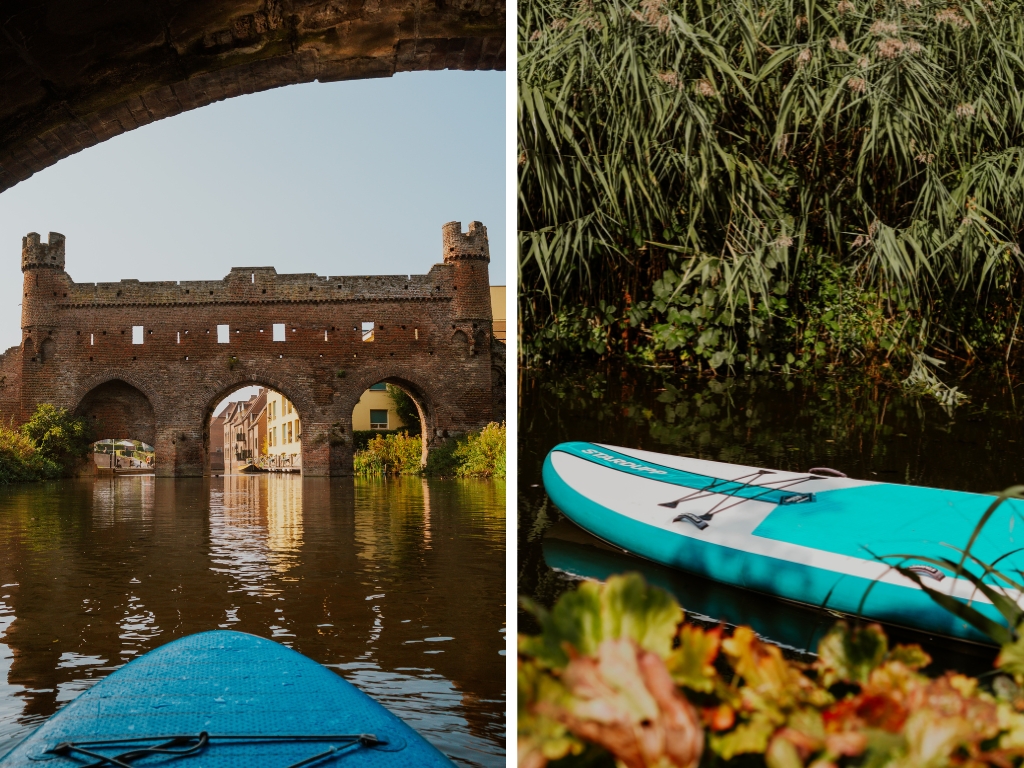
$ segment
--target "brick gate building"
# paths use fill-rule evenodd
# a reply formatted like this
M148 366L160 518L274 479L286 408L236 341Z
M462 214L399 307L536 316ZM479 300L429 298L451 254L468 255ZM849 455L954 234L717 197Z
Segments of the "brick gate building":
M75 283L65 270L65 236L51 232L46 243L34 232L23 238L22 265L24 280L21 345L0 355L0 418L15 425L26 421L41 402L63 406L93 423L95 438L133 438L155 445L158 475L189 476L209 473L210 423L213 410L226 395L242 386L258 384L279 391L294 403L302 418L302 465L305 475L340 475L352 472L352 410L366 388L382 380L403 387L417 404L423 425L424 457L439 441L504 418L504 345L493 340L488 279L489 250L485 226L475 221L464 234L458 221L442 227L443 260L424 275L328 277L311 274L278 274L273 267L236 267L221 281Z

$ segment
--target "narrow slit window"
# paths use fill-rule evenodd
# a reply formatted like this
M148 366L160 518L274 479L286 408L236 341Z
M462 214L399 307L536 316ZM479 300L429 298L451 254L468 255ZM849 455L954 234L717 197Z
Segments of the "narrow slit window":
M362 322L361 326L362 328L362 342L374 342L374 322Z
M273 342L284 342L286 337L285 328L285 324L273 324Z
M324 335L324 340L325 342L328 341L328 332L325 328Z
M419 336L418 332L418 328L415 328L414 331L414 336L415 340L418 340Z
M230 335L230 328L228 324L217 325L217 339L218 343L225 344L229 343Z
M138 326L132 326L132 343L138 345L144 343L144 327L140 325Z
M180 344L181 342L181 331L177 332L177 343Z
M94 345L94 334L90 333L90 344L91 346Z

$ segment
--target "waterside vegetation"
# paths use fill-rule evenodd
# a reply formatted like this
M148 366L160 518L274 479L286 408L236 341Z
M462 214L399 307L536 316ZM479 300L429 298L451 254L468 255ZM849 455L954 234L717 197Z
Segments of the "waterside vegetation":
M423 474L438 477L490 477L504 479L506 475L506 424L490 423L479 432L449 439L430 452L426 468L421 468L422 438L418 435L411 435L404 431L377 435L368 441L365 448L356 452L354 456L355 474L364 476Z
M1019 766L1024 760L1024 641L1019 634L1004 643L993 674L981 680L951 671L928 669L932 659L917 645L890 646L882 627L838 622L818 646L817 660L806 664L787 659L779 647L761 641L749 627L707 629L683 622L683 610L667 592L646 585L638 574L610 577L606 584L586 581L561 597L550 611L526 600L542 630L539 635L518 635L518 760L520 768L552 766L628 767L765 766L772 768L971 766Z
M91 433L84 419L74 417L65 409L48 404L39 405L31 419L17 430L0 425L0 486L12 483L54 479L71 476L80 461L90 453Z
M616 357L639 363L735 372L801 368L819 363L899 368L901 379L927 359L1011 369L1021 360L1024 277L1024 149L1024 4L1019 0L882 0L873 4L859 0L528 0L518 5L519 277L520 360L531 366L559 357Z

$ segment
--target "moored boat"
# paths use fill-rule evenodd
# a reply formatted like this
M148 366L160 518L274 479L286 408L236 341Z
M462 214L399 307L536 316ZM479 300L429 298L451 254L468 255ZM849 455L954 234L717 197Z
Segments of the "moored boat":
M939 606L922 588L923 584L974 608L993 621L1006 623L989 598L964 576L935 562L943 559L958 562L994 496L851 479L824 468L803 473L778 471L575 441L556 446L546 458L543 471L544 485L554 504L583 529L631 554L731 585L836 612L984 644L993 642L968 622ZM1014 521L1024 513L1024 503L1010 499L997 508L972 545L970 553L982 563L995 563L1009 574L1024 567L1024 553L1018 552L1024 531L1014 532ZM990 575L983 580L1017 603L1021 598ZM964 568L982 577L982 567L968 558Z

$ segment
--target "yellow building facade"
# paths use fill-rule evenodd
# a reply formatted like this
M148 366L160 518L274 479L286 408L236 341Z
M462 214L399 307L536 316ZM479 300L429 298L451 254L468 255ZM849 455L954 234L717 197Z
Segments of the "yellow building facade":
M298 413L291 402L279 392L269 390L267 394L266 417L266 444L260 452L268 457L268 468L287 469L301 469L301 421Z
M393 402L387 391L385 386L382 382L364 392L353 411L351 428L355 431L376 430L394 430L407 426L399 418ZM494 338L504 342L506 338L507 321L506 312L506 286L490 286L490 292Z

